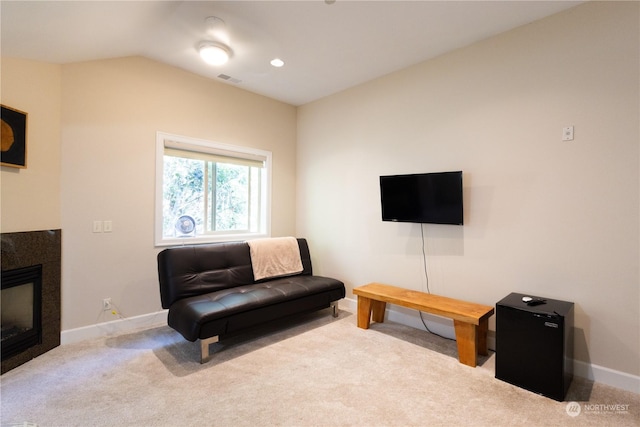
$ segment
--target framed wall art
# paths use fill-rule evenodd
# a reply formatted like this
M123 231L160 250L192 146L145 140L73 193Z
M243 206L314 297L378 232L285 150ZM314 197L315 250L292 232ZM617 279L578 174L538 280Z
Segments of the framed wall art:
M27 164L26 160L27 154L26 146L27 138L27 113L15 109L7 106L1 105L1 111L0 116L1 120L0 137L1 141L0 150L0 165L20 168L26 168Z

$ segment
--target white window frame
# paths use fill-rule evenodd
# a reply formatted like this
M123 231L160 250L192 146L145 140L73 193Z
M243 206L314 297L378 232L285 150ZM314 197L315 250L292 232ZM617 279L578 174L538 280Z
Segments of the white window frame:
M253 148L232 145L162 132L157 132L156 139L156 174L155 209L155 246L170 246L244 240L258 238L270 237L271 231L271 193L272 171L272 152ZM266 174L264 205L264 215L261 226L257 232L236 232L208 234L185 237L163 237L163 184L165 147L188 151L222 155L242 159L254 160L259 159L263 160Z

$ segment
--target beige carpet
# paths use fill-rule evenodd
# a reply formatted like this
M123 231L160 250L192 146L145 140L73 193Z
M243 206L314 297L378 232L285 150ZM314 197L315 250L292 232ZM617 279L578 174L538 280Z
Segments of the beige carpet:
M1 421L3 426L311 426L565 426L637 426L640 419L640 395L575 378L567 400L579 401L581 413L574 417L567 414L567 403L557 402L494 379L494 355L482 358L477 369L458 364L454 342L408 327L392 323L374 324L370 330L357 329L355 315L343 310L336 320L326 310L299 318L293 323L280 323L225 340L211 347L216 356L209 364L199 365L199 344L187 342L168 327L154 328L126 335L62 346L1 376Z

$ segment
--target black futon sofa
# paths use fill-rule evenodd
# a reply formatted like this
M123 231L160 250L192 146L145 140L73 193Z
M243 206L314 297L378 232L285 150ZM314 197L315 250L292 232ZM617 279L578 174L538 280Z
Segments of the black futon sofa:
M335 279L313 275L310 254L306 240L299 238L297 242L299 247L303 271L295 275L255 281L253 272L249 245L245 242L235 242L175 247L162 250L157 257L162 308L168 308L168 325L180 333L189 341L201 340L201 364L210 360L209 345L218 341L219 336L238 331L290 315L332 307L332 316L337 317L337 301L345 297L345 284Z

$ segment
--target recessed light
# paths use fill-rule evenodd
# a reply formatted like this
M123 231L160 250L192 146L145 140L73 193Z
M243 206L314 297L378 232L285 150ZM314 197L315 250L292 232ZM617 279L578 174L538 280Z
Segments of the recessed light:
M271 65L278 68L283 66L284 65L284 61L278 58L276 58L270 61Z

